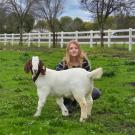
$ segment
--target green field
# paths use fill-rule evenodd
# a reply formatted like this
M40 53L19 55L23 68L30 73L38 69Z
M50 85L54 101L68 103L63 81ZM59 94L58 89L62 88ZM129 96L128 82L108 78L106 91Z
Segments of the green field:
M103 48L98 47L90 48L84 45L82 49L87 52L88 58L89 59L93 69L99 67L103 67L104 73L103 77L99 80L95 80L95 86L101 89L102 93L101 98L95 101L94 101L91 118L84 123L79 122L80 113L79 109L74 112L68 117L63 117L55 101L54 97L48 97L47 102L43 109L41 117L37 118L32 117L36 110L38 98L36 92L36 88L34 84L31 79L31 75L25 73L23 69L25 62L29 59L34 55L38 55L47 67L50 68L55 69L56 64L61 60L64 54L65 49L55 48L48 49L47 47L43 47L39 48L35 47L30 48L24 47L16 47L0 46L0 135L134 135L135 133L135 51L128 52L127 46L122 48L117 47L107 48Z

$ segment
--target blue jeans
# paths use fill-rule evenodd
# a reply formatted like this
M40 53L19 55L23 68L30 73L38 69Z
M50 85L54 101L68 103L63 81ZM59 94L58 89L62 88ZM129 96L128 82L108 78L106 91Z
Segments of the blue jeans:
M92 96L93 100L95 100L99 98L101 94L101 91L97 88L93 88Z

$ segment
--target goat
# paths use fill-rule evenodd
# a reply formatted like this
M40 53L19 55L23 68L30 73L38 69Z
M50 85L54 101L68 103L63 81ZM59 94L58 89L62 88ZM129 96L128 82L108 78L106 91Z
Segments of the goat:
M53 95L57 97L56 100L57 103L61 109L62 113L63 116L67 116L70 114L69 113L66 107L63 102L63 97L68 97L73 98L79 103L81 110L80 122L82 122L86 120L91 114L92 107L93 103L92 95L93 85L93 80L96 79L100 78L102 76L103 72L102 68L100 68L96 69L91 72L86 71L85 69L79 68L75 68L59 71L57 71L44 67L43 63L39 58L38 56L33 56L31 60L28 61L25 65L24 69L26 73L29 73L31 70L32 76L32 78L35 83L37 87L37 91L38 97L39 97L37 110L35 114L33 115L36 117L40 116L41 112L42 109L45 103L46 99L48 95Z

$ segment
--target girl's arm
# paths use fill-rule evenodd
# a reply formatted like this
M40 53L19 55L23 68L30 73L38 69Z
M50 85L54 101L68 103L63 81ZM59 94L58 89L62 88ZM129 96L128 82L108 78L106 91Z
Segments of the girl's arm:
M88 61L87 59L84 59L82 64L82 68L83 68L88 71L91 71L91 66Z
M61 61L56 67L56 71L64 70L63 69L63 61Z

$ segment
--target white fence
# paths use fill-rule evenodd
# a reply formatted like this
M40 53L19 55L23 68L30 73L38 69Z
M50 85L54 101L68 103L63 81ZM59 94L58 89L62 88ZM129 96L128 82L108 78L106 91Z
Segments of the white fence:
M69 40L74 39L78 40L80 43L81 44L89 44L90 48L91 47L95 44L100 44L100 31L96 31L90 30L92 31L84 31L78 32L80 31L70 32L57 32L56 35L56 39L59 44L60 42L61 48L62 48L64 44L68 42ZM135 44L135 29L129 28L129 29L111 30L111 29L103 31L105 32L104 39L104 43L108 45L109 48L112 44L128 44L129 48L129 51L133 50L132 49L132 45ZM40 44L43 43L48 43L48 46L51 47L52 39L52 34L51 32L47 32L45 33L27 33L23 34L23 38L24 42L28 44L28 47L30 47L31 43L36 43L40 48ZM20 38L19 34L8 34L4 33L6 34L0 34L0 42L4 42L4 46L5 45L9 42L11 42L11 45L15 45L13 44L19 42L19 38Z

